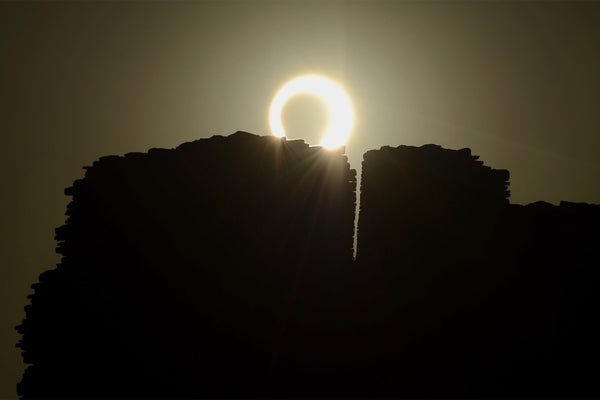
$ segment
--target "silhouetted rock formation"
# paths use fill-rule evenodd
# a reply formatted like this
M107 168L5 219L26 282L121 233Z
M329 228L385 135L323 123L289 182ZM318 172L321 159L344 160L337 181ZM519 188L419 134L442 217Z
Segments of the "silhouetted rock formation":
M381 377L380 387L393 393L404 392L414 395L425 393L442 396L452 393L464 393L468 388L457 386L467 384L459 380L461 358L467 356L464 347L457 346L457 341L469 342L471 332L464 331L461 320L469 308L477 307L484 290L482 286L488 262L486 255L495 254L493 232L497 217L508 205L508 171L490 169L467 149L452 151L433 144L420 147L400 146L394 149L388 146L364 154L357 258L362 270L369 271L373 289L373 298L362 300L371 307L369 325L376 326L376 338L364 340L378 344L367 351L377 354L378 368L370 373Z
M482 236L482 231L489 230L489 220L508 204L508 171L490 169L467 149L455 151L445 149L435 145L426 145L421 147L400 146L396 148L384 147L377 151L369 151L364 156L361 193L364 199L361 204L358 258L375 262L401 259L403 263L433 262L432 258L438 257L446 264L450 261L454 262L480 247L472 242Z
M55 232L62 263L41 275L21 327L23 356L29 365L18 390L22 398L117 397L491 397L598 397L599 325L597 321L599 270L600 206L565 202L555 206L541 202L523 206L508 204L508 171L488 168L466 149L455 151L436 146L381 148L364 156L357 261L351 261L356 179L344 156L299 142L239 132L228 137L217 136L182 145L173 150L153 149L147 152L100 158L66 193L72 196L66 224Z
M432 144L418 148L405 146L369 151L364 155L357 258L359 274L354 281L369 282L364 290L354 292L366 309L363 323L372 328L363 332L362 343L373 343L363 349L375 362L361 374L380 377L376 386L367 386L363 393L396 393L412 396L499 396L504 397L599 396L600 388L593 377L600 369L588 361L600 357L597 337L600 333L594 310L600 303L600 294L594 292L600 281L600 259L596 250L600 240L600 206L568 203L555 206L543 202L522 206L508 204L508 171L487 168L466 149L451 151Z
M74 197L68 207L66 224L55 232L62 261L56 269L42 274L20 332L25 362L34 364L26 372L18 391L25 397L156 397L216 395L244 396L278 390L270 385L280 375L299 376L312 366L313 349L328 346L316 343L327 338L323 321L332 295L332 281L342 265L351 262L355 200L355 170L350 170L347 157L299 142L239 132L228 137L215 137L181 145L175 150L151 149L147 154L135 153L101 158L65 193Z

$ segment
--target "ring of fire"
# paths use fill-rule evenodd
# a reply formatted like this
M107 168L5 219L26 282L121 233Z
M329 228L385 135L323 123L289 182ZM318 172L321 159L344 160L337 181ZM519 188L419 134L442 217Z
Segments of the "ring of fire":
M284 107L288 100L298 94L306 93L315 95L322 99L326 105L328 110L328 122L322 138L320 145L328 149L335 149L345 144L352 130L354 122L354 114L352 105L349 97L341 86L328 78L316 75L304 75L291 80L281 87L273 98L270 108L269 115L269 122L273 134L278 137L286 137L281 116Z

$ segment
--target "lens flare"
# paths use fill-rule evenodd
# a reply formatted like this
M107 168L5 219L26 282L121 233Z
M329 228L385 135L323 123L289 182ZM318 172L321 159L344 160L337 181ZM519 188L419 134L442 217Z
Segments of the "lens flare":
M348 139L353 127L354 121L354 114L352 105L349 97L343 88L338 84L322 76L316 75L304 75L296 78L288 82L280 88L274 97L271 104L269 114L269 121L272 133L278 137L286 137L281 117L282 110L289 99L298 94L306 93L316 95L324 101L328 110L328 122L323 135L320 145L328 149L334 149L343 146Z

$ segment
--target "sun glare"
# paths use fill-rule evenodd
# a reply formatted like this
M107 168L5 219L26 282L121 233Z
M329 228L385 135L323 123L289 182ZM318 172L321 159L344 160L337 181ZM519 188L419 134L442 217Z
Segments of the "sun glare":
M324 77L316 75L304 75L296 78L288 82L279 89L272 101L269 113L269 122L273 134L278 137L286 137L281 116L284 107L288 100L298 94L306 93L315 95L322 99L326 105L328 110L328 122L323 134L320 145L328 149L335 149L345 144L352 130L354 121L354 114L351 102L349 97L343 88L338 84Z

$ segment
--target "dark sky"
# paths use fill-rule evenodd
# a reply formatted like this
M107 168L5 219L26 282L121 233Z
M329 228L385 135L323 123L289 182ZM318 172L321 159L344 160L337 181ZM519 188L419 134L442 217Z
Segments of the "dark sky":
M0 66L1 198L3 217L0 229L0 397L13 397L23 367L14 345L18 338L12 327L21 321L29 287L41 272L55 265L53 229L62 224L67 200L62 190L84 174L82 168L101 156L160 147L174 147L184 141L241 130L268 135L267 110L275 90L293 76L309 73L323 74L343 84L354 101L357 124L346 149L353 167L358 168L364 151L386 145L437 143L449 148L469 147L491 167L511 170L512 202L524 203L542 199L555 203L561 200L600 202L600 2L317 2L288 0L272 2L49 2L0 2ZM322 104L308 95L289 103L283 116L289 134L316 144L326 117Z

